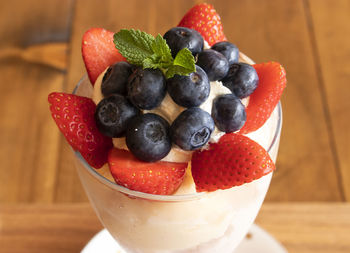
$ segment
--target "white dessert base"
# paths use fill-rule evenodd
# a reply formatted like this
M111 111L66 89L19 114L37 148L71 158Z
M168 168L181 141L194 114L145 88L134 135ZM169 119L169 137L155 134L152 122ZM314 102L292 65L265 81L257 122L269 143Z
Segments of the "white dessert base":
M249 234L249 238L245 236L245 238L234 252L235 253L287 253L287 250L268 233L257 225L253 224L250 230ZM104 229L96 234L88 243L80 253L93 253L97 252L110 253L125 253L118 244L112 237L106 229Z

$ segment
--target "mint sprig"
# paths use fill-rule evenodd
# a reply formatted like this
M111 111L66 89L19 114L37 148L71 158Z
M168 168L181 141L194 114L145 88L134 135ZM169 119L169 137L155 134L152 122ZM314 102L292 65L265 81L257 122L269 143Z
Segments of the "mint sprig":
M160 69L168 79L176 74L181 75L187 75L195 71L195 61L191 52L186 48L180 50L174 59L172 56L171 51L165 40L159 33L155 38L151 35L139 30L129 29L131 30L123 29L114 34L114 44L121 54L131 63L145 68Z
M142 64L143 60L149 57L153 54L152 45L154 41L154 37L144 32L137 30L131 30L122 29L118 33L114 34L114 43L121 54L132 64L138 65Z
M186 48L182 48L178 53L175 57L175 58L172 65L171 65L166 73L166 78L170 78L174 76L175 74L182 75L186 75L190 73L195 72L195 60L190 50Z

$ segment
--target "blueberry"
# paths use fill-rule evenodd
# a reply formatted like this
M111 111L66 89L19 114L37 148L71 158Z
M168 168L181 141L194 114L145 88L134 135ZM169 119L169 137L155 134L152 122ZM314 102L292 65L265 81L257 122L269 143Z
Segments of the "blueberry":
M217 51L225 56L228 61L229 65L236 63L239 61L239 50L236 45L226 41L222 41L215 44L210 48L216 51Z
M227 94L221 95L216 97L213 102L211 114L214 120L216 125L219 130L227 133L236 131L240 129L244 124L246 120L246 113L244 105L241 103L240 99L233 94Z
M207 74L210 81L214 81L219 80L225 77L229 69L229 65L227 59L220 53L216 51L211 49L207 49L198 54L198 56L197 65L198 65L203 68L203 69Z
M165 39L171 50L172 55L175 59L176 54L182 49L184 48L188 48L192 53L195 56L203 50L204 44L204 40L200 33L195 30L183 27L175 27L166 32L163 37Z
M129 102L126 98L119 94L114 94L105 98L100 101L96 108L95 115L95 119L97 127L102 134L110 137L115 138L124 136L127 126L129 122L132 118L141 112Z
M151 113L147 113L136 117L131 121L128 127L126 135L126 142L127 146L132 153L139 159L144 161L151 162L157 161L161 159L167 155L170 151L172 143L169 134L169 123L159 115Z
M102 80L101 91L105 98L106 97L112 94L119 94L126 95L127 93L127 82L129 77L132 73L133 69L132 65L126 62L118 62L109 67L106 72Z
M136 106L141 109L145 109L149 110L155 108L160 105L166 94L166 81L164 76L162 72L158 69L147 69L137 68L130 77L128 81L127 87L128 93L128 97L132 103Z
M215 125L213 120L209 113L197 107L192 107L182 112L174 121L171 126L170 131L170 135L173 142L178 145L181 149L186 150L194 150L202 147L209 141L211 134L214 129Z
M167 89L169 94L176 103L181 106L189 108L190 107L195 107L200 105L208 98L210 91L210 83L206 74L203 69L196 65L196 72L191 73L187 76L177 75L167 80Z
M257 88L259 80L256 70L251 65L244 63L236 63L231 65L226 77L222 79L223 85L230 89L232 93L234 93L237 97L242 98L248 97Z

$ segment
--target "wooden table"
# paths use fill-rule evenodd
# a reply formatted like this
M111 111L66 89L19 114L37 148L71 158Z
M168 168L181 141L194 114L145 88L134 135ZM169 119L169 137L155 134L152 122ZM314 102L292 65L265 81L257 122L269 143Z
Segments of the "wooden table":
M197 1L179 0L175 1L155 0L146 1L130 0L114 0L92 1L77 0L29 1L14 0L1 2L0 9L0 203L46 203L87 201L75 172L68 146L52 120L48 110L47 95L52 91L71 91L85 71L80 51L82 34L90 27L103 27L115 31L124 28L137 28L153 34L163 33L177 24L185 12ZM208 0L220 13L228 39L238 45L240 49L258 62L273 60L281 62L287 70L288 86L282 98L284 116L280 150L276 171L267 201L350 201L350 119L349 115L350 107L349 85L350 75L350 24L349 20L350 0L284 0L248 0L242 1Z
M70 0L34 1L13 0L0 2L0 243L0 252L78 252L92 235L98 231L101 227L88 204L49 204L87 201L76 174L69 148L53 122L48 109L47 96L52 90L70 92L85 71L80 52L82 34L90 27L102 27L114 31L124 28L137 28L153 34L163 33L177 24L183 15L198 0L151 0L147 1L135 0ZM350 252L350 205L343 202L350 202L350 100L349 91L350 69L350 24L349 20L350 0L247 0L243 1L207 0L215 6L223 21L226 37L257 62L274 60L282 63L287 70L288 86L282 98L284 116L280 150L276 172L265 204L258 219L258 223L268 230L287 247L290 252ZM324 201L324 204L276 203L271 201ZM31 206L24 203L39 203Z
M79 252L90 238L102 228L91 207L87 204L44 204L24 205L0 205L0 253L60 253ZM257 219L257 223L269 232L286 247L289 253L350 253L350 203L334 203L330 204L318 203L311 204L303 203L265 203Z

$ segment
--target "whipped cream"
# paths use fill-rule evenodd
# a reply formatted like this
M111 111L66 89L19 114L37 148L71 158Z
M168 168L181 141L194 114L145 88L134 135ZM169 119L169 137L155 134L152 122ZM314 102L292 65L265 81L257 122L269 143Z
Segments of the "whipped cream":
M183 110L187 109L175 103L168 93L167 93L161 104L156 108L152 110L144 110L143 113L154 113L161 116L171 124ZM246 135L258 143L267 150L268 149L273 137L271 131L275 129L274 125L277 121L270 119L259 129ZM211 87L209 96L205 102L199 107L210 114L211 114L213 100L220 95L233 93L219 81L210 82ZM168 155L160 161L177 162L189 162L193 151L189 151L183 150L176 145L174 143ZM189 165L185 174L185 179L175 194L176 195L192 194L196 192L195 185L191 173L191 169ZM92 99L97 105L104 97L101 91L102 80L107 69L100 74L95 83L93 90ZM210 139L208 143L216 143L225 133L221 131L215 126L215 128L211 135ZM113 138L113 146L120 149L128 150L126 143L125 137L120 138ZM240 62L244 62L250 64L254 64L254 62L248 57L241 53L240 54ZM249 97L241 100L244 105L247 106L249 102ZM104 171L108 171L108 165L105 165ZM209 47L205 41L205 48ZM209 145L207 145L202 148L204 149Z
M161 104L156 108L152 110L144 110L143 113L153 113L157 114L161 116L165 119L171 124L177 117L185 108L175 103L168 93L167 93ZM211 114L213 100L220 95L228 94L233 93L219 81L210 82L210 93L208 99L199 107L202 109L210 114ZM161 161L176 162L189 162L193 151L186 151L181 149L176 145L174 143L168 155L164 157ZM107 69L100 74L95 83L92 98L97 105L104 97L101 91L101 87L103 78ZM225 133L221 131L215 126L208 143L216 143ZM121 138L113 138L113 144L115 148L123 149L128 150L125 139L125 136ZM254 62L248 57L243 54L240 54L240 62L244 62L250 64L254 64ZM242 99L242 103L247 106L249 102L249 98L245 98L247 99ZM204 49L209 49L210 47L208 43L204 40ZM204 149L208 146L207 145L202 148Z
M185 108L175 103L168 93L167 93L161 104L156 108L152 110L144 110L143 113L153 113L157 114L161 116L165 119L171 124ZM199 107L202 109L210 114L211 114L212 106L213 101L217 96L225 94L230 94L231 92L228 88L223 85L220 81L214 81L210 83L210 93L208 99ZM173 145L168 155L162 159L162 161L175 162L189 162L191 158L192 151L187 151L183 150L176 145ZM94 90L92 98L95 103L97 104L103 99L103 95L101 91L102 80L105 73L107 69L97 78L94 86ZM113 138L113 143L116 148L128 150L126 145L125 138ZM209 142L212 143L216 143L224 133L215 127L215 128L211 135ZM245 104L247 104L247 99L241 101Z

